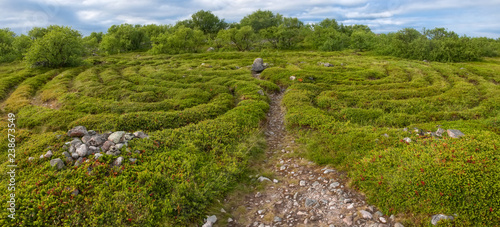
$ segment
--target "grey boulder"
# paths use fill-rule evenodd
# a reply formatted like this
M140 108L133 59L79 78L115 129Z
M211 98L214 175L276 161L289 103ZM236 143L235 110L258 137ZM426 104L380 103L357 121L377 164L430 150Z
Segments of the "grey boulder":
M88 135L88 133L87 129L83 126L77 126L67 132L68 136L75 137L82 137L86 135Z
M54 167L54 165L57 169L61 169L65 166L63 161L59 158L55 159L54 159L50 161L50 165Z
M265 68L264 63L262 58L256 58L253 63L252 66L251 71L258 73L262 72Z

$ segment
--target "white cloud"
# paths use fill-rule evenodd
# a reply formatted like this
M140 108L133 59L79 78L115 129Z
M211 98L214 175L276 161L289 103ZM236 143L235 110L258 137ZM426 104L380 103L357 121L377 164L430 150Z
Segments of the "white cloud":
M487 34L491 37L500 37L500 31L491 25L486 28L480 24L492 24L492 21L500 21L500 17L496 9L500 9L500 1L494 0L461 1L451 0L422 0L418 1L404 0L388 0L384 1L368 0L313 0L309 1L287 0L172 0L134 0L128 1L112 0L19 0L17 1L0 1L0 24L19 32L29 26L45 26L55 23L69 23L64 25L104 31L113 24L129 23L134 24L165 23L172 24L179 20L188 19L190 15L201 9L211 11L220 18L230 22L236 22L245 16L259 9L272 11L286 16L297 17L306 23L317 22L326 18L333 18L344 24L365 24L379 31L394 31L404 27L428 28L439 27L446 27L459 30L461 34L466 33L473 36ZM469 24L464 26L459 24Z

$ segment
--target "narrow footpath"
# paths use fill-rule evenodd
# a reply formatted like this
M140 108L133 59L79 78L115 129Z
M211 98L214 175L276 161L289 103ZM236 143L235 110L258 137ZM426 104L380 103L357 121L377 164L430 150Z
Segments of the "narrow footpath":
M228 226L240 227L303 226L321 226L334 227L345 226L390 227L394 226L401 227L400 223L394 223L394 218L385 216L374 207L367 204L362 195L346 187L346 177L331 168L321 167L304 159L291 155L298 147L291 135L287 135L284 124L285 111L281 106L283 91L275 94L268 94L271 99L265 134L268 146L266 153L268 162L264 167L266 171L274 173L275 179L262 178L258 179L264 184L263 189L247 195L240 205L243 210L243 215L240 209L231 209L230 214L236 211L240 212L235 219L228 223Z

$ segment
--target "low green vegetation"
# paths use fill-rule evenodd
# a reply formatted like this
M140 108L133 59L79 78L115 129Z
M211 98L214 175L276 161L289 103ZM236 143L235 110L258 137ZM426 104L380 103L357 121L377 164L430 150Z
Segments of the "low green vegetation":
M18 63L1 64L0 83L3 99L1 132L7 135L7 112L15 113L17 162L16 189L16 220L7 219L7 210L2 210L0 224L16 226L29 225L170 226L199 225L215 199L221 199L244 178L247 165L264 150L263 143L252 143L263 134L260 127L269 108L269 99L260 92L279 92L279 85L286 88L282 104L286 107L286 126L304 146L303 156L320 164L328 164L346 172L350 179L350 186L366 194L368 200L389 215L396 214L406 226L428 225L430 216L439 213L455 215L454 226L495 226L500 220L500 169L498 164L500 101L500 59L487 57L484 61L465 63L445 63L410 60L349 51L336 52L284 51L265 50L261 52L215 52L194 54L162 55L134 53L88 58L84 66L54 69L26 69ZM123 163L119 168L110 164L117 158L107 154L97 160L91 155L78 167L69 162L61 171L51 167L48 159L38 159L41 155L52 149L55 158L64 159L64 143L72 140L65 132L78 124L100 132L122 130L132 132L143 129L150 139L135 139L122 149ZM441 128L461 130L466 135L458 139L415 134L414 127L427 131L436 131L439 124ZM263 71L258 79L251 75L249 66L259 56L271 66ZM8 164L6 155L1 155L0 162L4 170ZM9 196L8 190L1 190L0 196L5 202ZM0 140L1 149L7 150L7 139ZM2 174L1 185L7 185L8 176ZM76 189L80 190L78 196L71 193ZM410 144L404 141L405 136L411 139Z
M456 214L454 226L496 226L500 220L499 168L500 98L498 63L498 59L475 63L448 64L366 56L361 57L343 53L327 57L317 53L302 53L297 55L289 54L288 60L291 64L266 70L262 74L264 78L288 86L283 102L287 109L286 120L288 128L298 136L305 147L304 156L321 164L330 164L339 169L346 171L351 180L350 185L365 193L369 201L382 209L385 214L399 214L407 217L406 225L428 225L431 215L441 213ZM435 131L439 128L461 130L466 135L458 139L448 137L446 133L441 137L434 137L427 134L417 135L414 128L424 132ZM331 63L335 67L325 67L316 63L322 61ZM403 141L407 137L411 139L410 143ZM296 80L290 80L289 76L294 76Z

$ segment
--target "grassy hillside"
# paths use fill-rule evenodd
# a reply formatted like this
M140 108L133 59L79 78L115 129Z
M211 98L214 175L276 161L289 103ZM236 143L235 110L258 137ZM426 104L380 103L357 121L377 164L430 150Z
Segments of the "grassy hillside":
M351 185L365 193L370 201L388 213L407 218L408 223L427 224L419 221L435 213L457 214L456 226L498 225L500 218L500 171L498 154L500 126L500 59L493 58L480 62L446 64L353 54L349 52L322 53L314 52L263 52L259 53L214 53L153 56L135 53L87 59L88 66L52 70L26 69L15 63L0 65L0 95L2 99L2 135L8 135L8 112L16 115L16 220L7 219L8 210L2 209L0 222L4 225L82 225L167 226L201 222L207 207L241 180L249 160L263 149L260 124L269 108L268 98L259 91L278 92L278 85L287 87L283 103L287 110L286 118L288 129L297 136L306 148L303 155L321 164L331 164L347 172L352 180ZM121 167L109 166L117 158L109 155L97 160L91 156L77 168L70 162L61 171L51 167L48 160L37 158L49 150L54 152L53 158L63 158L63 144L73 139L66 135L67 130L79 125L101 132L121 130L132 132L142 130L149 135L149 139L133 140L121 150L125 161ZM445 129L459 129L467 135L459 139L414 134L414 127L428 131L436 131L438 125ZM262 81L251 76L249 66L257 56L272 65L261 74ZM0 157L1 168L7 171L7 152ZM10 192L0 189L2 200L8 201ZM0 142L2 149L7 151L8 143L6 136ZM1 185L8 185L9 177L2 174ZM412 139L411 143L401 142L406 136ZM331 63L334 67L326 67L319 62ZM78 196L71 193L76 189L80 190Z

